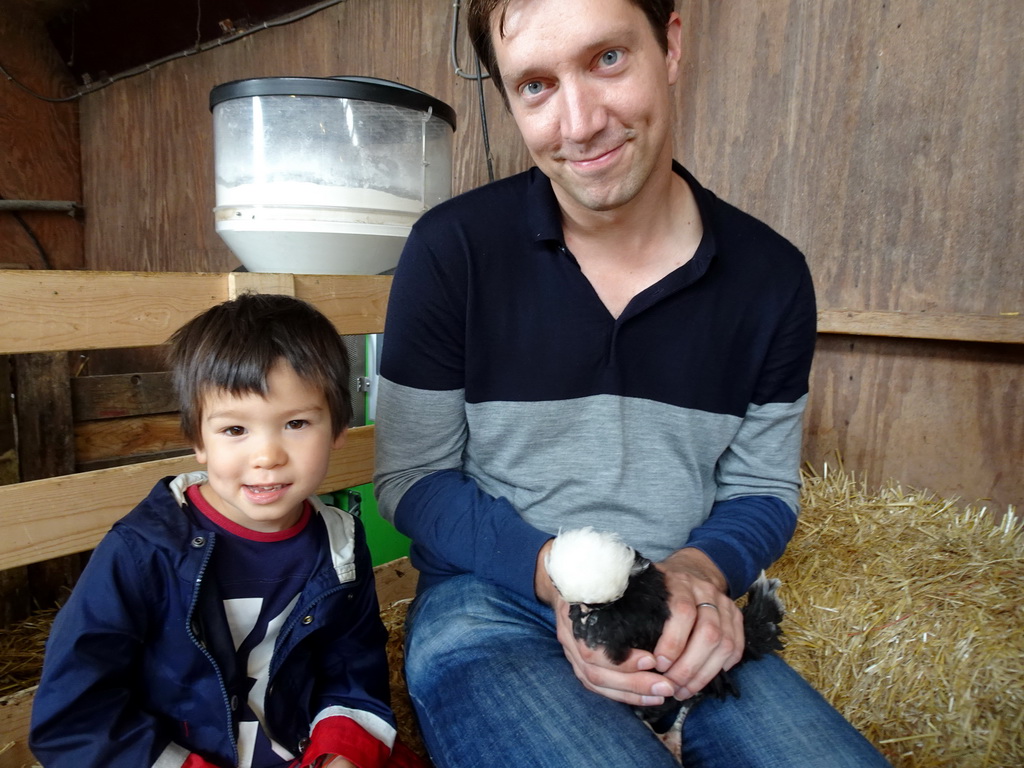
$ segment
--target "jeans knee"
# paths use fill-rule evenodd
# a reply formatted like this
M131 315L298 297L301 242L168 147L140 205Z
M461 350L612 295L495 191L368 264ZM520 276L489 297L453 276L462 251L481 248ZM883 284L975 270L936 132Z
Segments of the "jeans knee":
M446 669L458 667L463 668L475 661L493 656L495 652L509 647L510 635L535 635L554 637L553 628L544 627L542 620L530 615L535 606L527 606L521 597L469 575L455 577L432 587L418 597L409 614L406 638L406 676L411 688L416 688L420 682L444 675Z

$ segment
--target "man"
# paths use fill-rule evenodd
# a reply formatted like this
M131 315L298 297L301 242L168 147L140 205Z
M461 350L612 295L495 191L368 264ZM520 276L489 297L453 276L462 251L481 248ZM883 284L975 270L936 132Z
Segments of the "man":
M676 762L627 705L645 706L696 695L719 671L738 664L743 644L741 617L733 601L782 552L795 527L801 423L815 333L815 307L810 277L800 252L761 223L716 199L672 159L670 90L679 74L681 21L668 0L479 0L469 5L470 35L509 107L537 168L457 197L422 216L410 237L395 277L387 320L378 409L378 494L383 513L414 541L412 556L422 575L407 638L407 680L431 754L439 766L670 766ZM694 766L866 766L886 764L872 747L777 657L739 665L733 674L743 697L699 702L685 722L683 763ZM573 639L566 608L544 571L544 556L556 531L584 525L618 532L667 574L673 612L654 654L636 651L618 668Z

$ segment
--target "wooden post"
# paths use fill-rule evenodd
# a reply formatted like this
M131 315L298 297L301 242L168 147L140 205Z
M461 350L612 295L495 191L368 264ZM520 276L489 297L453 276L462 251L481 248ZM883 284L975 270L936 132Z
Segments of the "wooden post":
M0 486L19 482L17 448L12 400L13 369L11 356L1 356L0 361ZM0 570L0 628L5 628L26 616L30 609L31 603L28 586L28 566L19 566L13 568Z
M74 448L74 432L70 380L71 374L67 352L25 354L14 357L15 405L17 419L19 475L22 482L74 473L75 469ZM50 607L65 598L78 579L84 562L84 555L74 554L28 566L28 611L35 607Z

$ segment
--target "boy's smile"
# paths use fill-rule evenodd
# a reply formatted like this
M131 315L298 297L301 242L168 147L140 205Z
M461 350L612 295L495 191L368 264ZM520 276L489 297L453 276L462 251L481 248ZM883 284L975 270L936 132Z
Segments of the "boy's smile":
M234 395L222 390L213 391L204 396L201 425L202 446L196 448L196 459L207 466L209 482L201 487L202 496L221 514L243 527L262 532L286 530L299 520L304 499L315 493L326 474L331 451L343 443L344 432L336 438L332 435L331 417L325 394L301 379L287 363L279 362L267 375L267 397L254 393Z

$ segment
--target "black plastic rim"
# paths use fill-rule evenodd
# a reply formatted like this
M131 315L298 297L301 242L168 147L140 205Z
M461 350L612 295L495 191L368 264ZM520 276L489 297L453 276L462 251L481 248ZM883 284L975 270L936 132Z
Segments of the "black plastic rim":
M281 77L259 78L233 81L215 86L210 93L210 111L218 104L231 99L278 95L293 96L314 96L352 99L389 104L424 112L431 108L433 114L449 123L456 130L456 115L454 109L447 104L421 91L399 83L384 79L356 76L338 76L326 78L294 77Z

